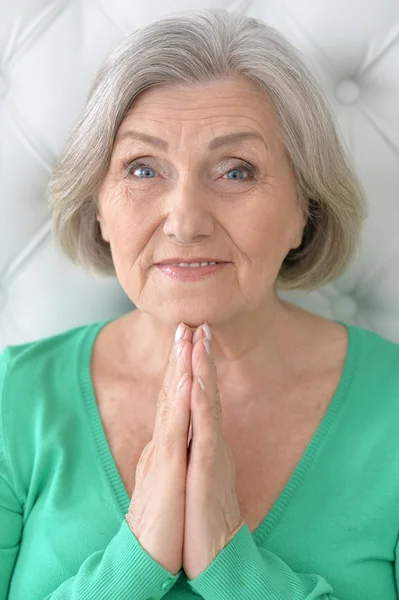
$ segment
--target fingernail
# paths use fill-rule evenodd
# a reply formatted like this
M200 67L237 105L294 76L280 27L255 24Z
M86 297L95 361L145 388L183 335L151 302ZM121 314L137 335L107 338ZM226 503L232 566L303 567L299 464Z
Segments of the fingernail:
M184 343L181 341L180 340L177 344L177 357L180 357L181 354L184 346Z
M199 384L203 391L204 393L205 391L205 385L201 377L199 376L197 376L197 380Z
M208 339L203 339L203 341L206 351L207 352L210 357L211 355L211 350L210 343Z
M207 340L211 341L212 337L210 328L207 322L205 321L202 327L204 331L205 336Z
M177 342L183 338L184 328L184 324L182 323L180 323L176 331L175 336L175 342Z

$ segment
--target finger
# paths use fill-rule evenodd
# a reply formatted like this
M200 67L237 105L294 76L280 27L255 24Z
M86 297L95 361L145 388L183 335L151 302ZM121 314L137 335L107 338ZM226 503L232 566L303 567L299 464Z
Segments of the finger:
M181 323L182 326L176 330L176 337L171 350L167 367L158 399L154 430L154 436L157 441L169 446L180 445L181 449L187 449L187 438L190 416L191 372L191 354L192 344L184 338L190 337L191 330ZM177 353L181 347L181 354Z
M222 414L219 393L217 388L210 399L210 397L207 390L203 391L202 386L195 376L192 383L191 397L193 432L193 439L191 443L196 450L193 450L197 460L199 456L205 457L207 454L212 458L217 449L219 441L223 436L222 429ZM200 452L198 456L198 448L200 448Z
M209 434L214 436L215 432L221 433L222 421L222 413L219 389L217 386L217 375L216 366L212 356L208 354L207 347L211 353L210 341L203 338L197 341L193 348L192 353L193 382L192 386L191 397L193 417L193 425L194 435L201 433L205 437Z
M193 347L194 349L195 344L204 337L204 331L202 326L198 326L194 333L192 340ZM191 443L193 435L193 413L191 409L190 418L190 423L188 441L188 449L190 446L190 452L191 450L190 443Z
M213 380L216 386L217 375L216 364L212 352L212 342L210 341L211 335L209 330L207 334L205 334L206 327L201 326L193 338L192 357L192 371L193 375L201 375L201 372L207 380L211 377L211 383L213 378ZM193 341L196 337L196 342Z

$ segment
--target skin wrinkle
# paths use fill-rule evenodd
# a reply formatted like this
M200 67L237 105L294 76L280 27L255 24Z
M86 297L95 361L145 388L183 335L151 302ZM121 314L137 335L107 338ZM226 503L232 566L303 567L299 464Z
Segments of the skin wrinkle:
M115 144L108 170L99 187L98 200L98 218L103 238L110 243L118 279L125 292L139 310L131 313L123 341L127 365L140 363L146 376L156 378L165 370L176 327L181 320L194 329L207 320L213 333L212 350L220 380L251 389L255 380L280 377L289 371L289 358L296 350L288 342L294 330L299 345L310 337L306 325L290 306L276 296L274 285L281 264L289 250L300 245L306 220L299 206L296 182L282 143L275 110L265 95L247 81L229 80L205 84L200 89L187 86L158 86L145 91L136 98L119 131L135 129L167 140L170 146L168 153L130 138ZM163 259L178 256L211 256L233 262L224 271L194 284L177 282L161 273L153 264ZM253 139L238 141L211 151L207 145L216 137L239 131L257 131L267 143ZM241 180L228 179L227 174L245 160L259 169L255 179L247 182L245 170ZM129 174L124 173L121 164L125 159L138 160L155 171L154 177L139 178L136 165Z
M120 131L116 137L115 144L118 145L124 138L137 139L146 142L165 151L169 151L169 143L155 136L134 130L127 130L122 133ZM221 136L214 136L213 140L209 144L208 149L212 150L219 147L224 144L235 141L239 138L241 140L246 137L256 136L257 139L262 141L267 146L265 142L258 132L254 131L255 132L237 132Z

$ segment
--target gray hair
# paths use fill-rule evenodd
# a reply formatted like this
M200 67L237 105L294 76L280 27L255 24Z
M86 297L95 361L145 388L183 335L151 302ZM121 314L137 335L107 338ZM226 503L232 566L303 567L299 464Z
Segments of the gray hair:
M221 9L192 9L164 16L131 33L114 49L98 71L90 89L83 115L72 130L48 186L48 198L54 238L68 257L96 275L116 275L109 243L103 240L97 217L97 189L108 168L116 135L122 121L139 93L156 85L182 83L193 85L229 78L249 79L269 95L277 111L283 143L297 182L298 197L307 219L301 245L288 253L282 264L275 285L281 289L308 290L330 282L341 274L358 249L362 220L367 216L364 193L337 133L329 106L311 73L294 48L277 30L260 20Z

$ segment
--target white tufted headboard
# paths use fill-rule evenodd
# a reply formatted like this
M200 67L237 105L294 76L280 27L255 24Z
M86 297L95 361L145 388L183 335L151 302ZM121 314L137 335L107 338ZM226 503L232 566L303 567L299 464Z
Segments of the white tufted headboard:
M280 292L281 297L316 313L371 329L399 343L399 1L395 0L245 0L236 1L146 0L144 4L130 0L31 0L23 2L0 0L0 351L7 345L23 343L58 333L73 327L123 314L134 307L115 279L95 278L63 256L51 239L46 190L50 175L70 130L81 113L94 74L115 45L132 30L164 14L184 9L218 7L260 18L279 29L299 48L327 94L339 128L367 194L369 210L358 255L342 277L332 284L311 292Z

